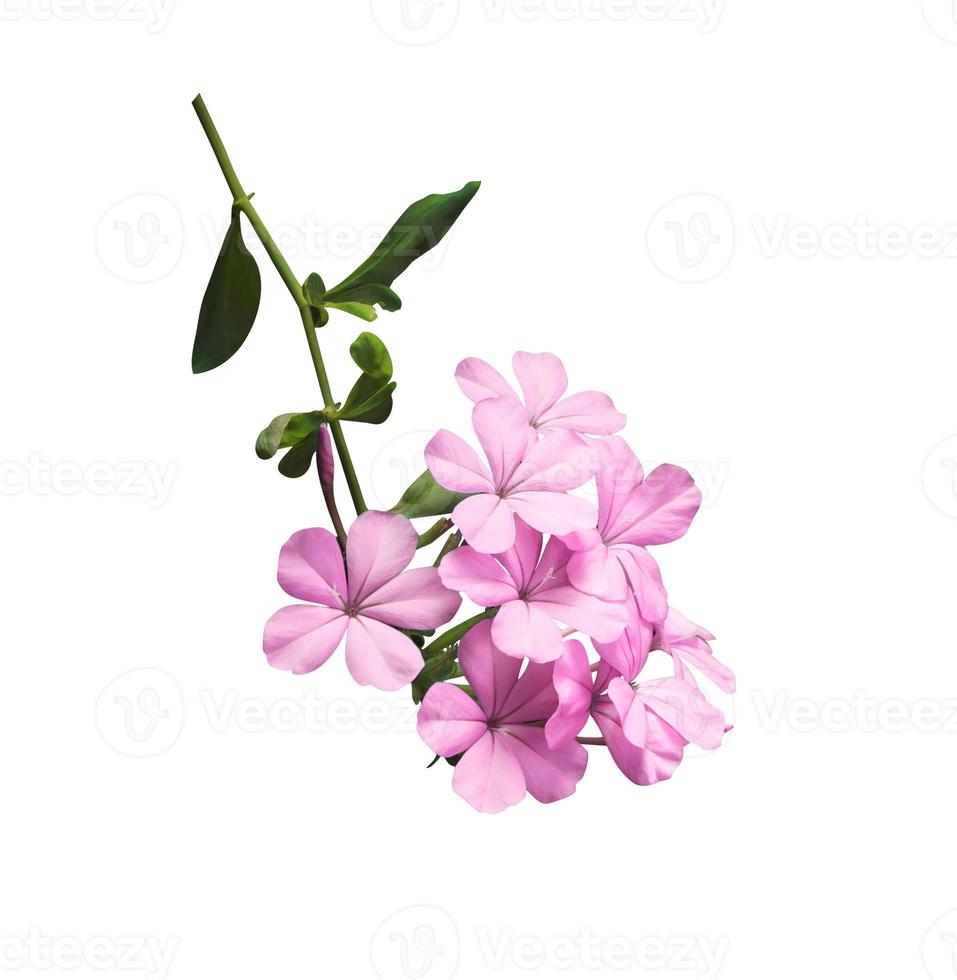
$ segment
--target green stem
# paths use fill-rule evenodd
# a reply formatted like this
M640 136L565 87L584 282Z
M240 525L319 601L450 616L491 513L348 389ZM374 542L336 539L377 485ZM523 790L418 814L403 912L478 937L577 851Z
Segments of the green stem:
M357 514L361 514L367 510L354 466L345 439L339 420L330 420L329 426ZM325 403L324 408L334 409L335 405L320 349L315 326L313 322L311 309L306 305L301 308L302 319L320 390Z
M423 658L427 661L460 640L475 626L485 620L493 618L498 611L498 607L487 610L459 624L442 634L422 650Z
M252 195L246 193L236 173L223 143L201 96L197 95L192 103L232 195L234 205L240 209L250 223L300 311L325 408L331 408L335 405L318 342L310 308L304 297L301 284L291 269L251 202ZM361 514L367 509L339 420L331 421L330 428L357 513Z
M420 549L433 543L437 540L448 530L453 526L452 521L447 518L443 518L419 536L417 548Z
M462 540L462 535L460 531L456 531L449 536L439 553L434 563L434 567L438 567L445 556L456 549L460 544Z

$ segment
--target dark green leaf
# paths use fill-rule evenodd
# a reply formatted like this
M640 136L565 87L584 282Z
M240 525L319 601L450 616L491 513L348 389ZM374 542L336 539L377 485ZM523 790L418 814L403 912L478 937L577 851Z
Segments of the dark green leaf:
M470 182L458 191L446 194L433 194L413 204L400 217L368 259L348 277L329 292L329 299L338 300L342 294L359 286L391 286L395 279L405 271L411 263L436 246L446 234L479 189L480 182Z
M393 365L387 347L380 338L369 332L362 332L350 347L350 354L354 362L365 374L383 381L389 381L393 375Z
M325 419L323 412L312 412L308 413L292 413L282 415L273 420L268 427L261 432L256 442L256 453L262 459L272 458L281 448L293 446L309 436L314 436Z
M303 286L303 294L307 303L314 307L320 307L322 304L326 295L326 289L322 279L317 273L312 273L307 278Z
M468 496L447 490L436 483L428 469L407 489L398 503L390 509L394 513L398 513L411 519L445 515L451 513L455 506Z
M223 364L238 351L248 336L257 315L261 291L261 277L256 262L245 246L242 236L239 210L234 208L229 226L202 302L192 356L192 371L197 374L209 371Z
M329 314L325 307L310 307L311 312L314 325L319 328L326 326L329 321Z
M313 436L309 436L291 448L279 463L279 470L282 475L291 478L298 478L306 474L311 468L313 458L317 450L317 439Z

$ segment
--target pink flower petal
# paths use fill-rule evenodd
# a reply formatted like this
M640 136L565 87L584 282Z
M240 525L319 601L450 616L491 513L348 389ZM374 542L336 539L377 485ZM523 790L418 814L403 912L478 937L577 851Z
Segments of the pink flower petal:
M736 689L736 682L734 673L713 655L708 643L701 637L692 637L673 644L668 651L677 662L683 662L697 669L725 693L734 693Z
M660 624L666 618L668 611L667 595L657 563L651 554L642 547L630 545L615 545L612 549L620 561L637 600L642 614L652 624Z
M502 490L508 485L512 475L526 457L536 440L535 432L529 428L526 412L520 403L513 398L495 398L480 402L473 407L472 416L473 427L488 460L495 489Z
M478 357L466 357L455 370L455 379L466 398L477 403L490 398L517 398L514 388L489 364Z
M636 697L646 708L678 733L685 740L708 750L720 747L727 724L721 711L707 701L704 695L695 685L676 678L667 678L639 684ZM626 737L631 738L627 721L624 727Z
M503 567L519 592L527 589L535 573L542 551L543 535L518 518L515 522L515 539L512 547L495 555L496 559ZM517 594L509 597L516 598Z
M524 668L496 713L496 719L500 724L519 725L544 723L556 710L558 701L553 682L553 663L541 664L530 661ZM515 659L499 653L500 658L516 663Z
M598 467L596 478L599 506L598 530L605 541L609 542L628 525L622 521L622 515L629 503L634 492L643 483L644 475L642 465L625 441L620 436L602 439L597 443Z
M625 603L605 600L581 592L570 585L559 586L536 592L530 603L536 609L540 609L551 618L581 631L598 642L609 643L619 638L627 625L627 611Z
M500 373L483 360L472 357L461 361L457 367L454 377L463 393L472 401L476 403L494 397L509 397L518 400L513 389Z
M347 591L346 578L341 551L334 535L322 528L312 528L299 531L291 536L281 550L279 561L278 582L286 593L296 598L339 609L343 608Z
M486 718L479 706L460 688L448 683L438 683L430 688L422 702L417 716L417 730L419 735L434 752L446 758L454 756L470 748L487 730Z
M298 674L309 673L325 663L340 644L348 621L341 611L320 606L293 605L281 609L268 620L264 630L263 649L271 666Z
M478 605L488 607L497 606L516 598L518 594L515 583L501 564L490 555L477 552L472 547L460 547L445 556L438 570L445 587L466 593L470 600Z
M494 489L488 468L482 463L474 450L460 437L444 429L436 434L427 445L425 451L426 464L435 481L441 486L454 492L465 493L487 492Z
M580 733L588 721L592 699L593 690L591 669L587 653L583 645L578 640L568 640L565 644L563 656L554 664L553 682L559 704L545 726L546 737L549 745L554 748L572 742Z
M586 769L588 758L586 749L574 741L555 750L549 746L543 729L525 726L506 726L502 732L513 737L508 744L517 758L522 770L527 791L541 803L551 803L568 797L574 793Z
M561 632L558 626L540 604L517 600L503 605L492 622L492 640L503 653L516 658L527 658L537 663L546 663L559 659L563 650Z
M493 644L491 636L491 623L486 620L473 627L462 640L458 652L459 662L464 675L488 718L496 718L510 695L518 680L522 665L520 661L505 655Z
M519 465L515 469L507 485L508 494L530 491L568 491L579 487L588 482L595 474L599 465L597 452L593 445L568 432L557 431L548 434L530 447Z
M350 602L362 605L363 600L401 573L411 562L418 544L418 535L410 520L400 515L374 511L367 511L357 518L348 532L346 548Z
M638 545L649 545L669 543L683 536L688 529L701 504L701 494L689 473L680 467L666 464L655 469L631 496L621 520L627 521L628 527L616 536L615 541Z
M550 353L539 353L517 352L513 357L512 366L523 392L529 419L534 423L559 400L567 388L567 375L559 358Z
M508 503L514 512L527 524L544 533L562 535L578 530L584 530L594 526L597 515L594 505L583 498L563 493L543 491L524 491L519 493L509 495Z
M595 391L587 391L572 395L560 401L538 417L538 424L541 429L550 429L559 428L592 435L608 435L620 431L626 424L626 417L617 411L612 400L608 395Z
M408 629L433 629L448 622L455 614L461 605L461 596L447 588L440 579L438 570L431 568L418 568L403 572L370 595L362 603L361 614L397 627Z
M628 779L639 785L650 785L670 778L682 760L684 742L676 732L653 715L648 720L647 748L637 748L625 736L615 710L610 702L601 710L596 710L594 716L603 737L616 764Z
M462 533L469 545L477 551L484 553L504 552L512 546L515 540L515 521L512 507L495 494L478 494L468 498L457 505L452 513L452 519Z
M594 647L603 660L616 670L628 682L634 680L646 665L653 641L653 628L641 615L636 601L632 600L626 603L628 619L626 628L619 638L607 644L596 642Z
M497 813L522 801L526 793L525 777L518 759L504 736L487 730L484 735L468 750L455 768L452 784L454 791L481 812Z
M618 600L622 600L628 595L628 583L618 557L609 550L603 543L590 551L583 551L573 554L568 563L567 570L569 579L573 585L581 591L603 598Z
M376 620L362 616L350 618L346 646L346 662L352 676L360 685L371 685L383 691L395 691L410 683L421 672L424 662L420 651L408 636Z

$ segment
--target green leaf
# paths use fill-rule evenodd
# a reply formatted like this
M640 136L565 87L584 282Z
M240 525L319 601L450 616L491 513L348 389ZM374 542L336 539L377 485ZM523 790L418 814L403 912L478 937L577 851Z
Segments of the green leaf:
M359 302L332 302L327 300L324 305L324 308L333 309L337 309L369 322L375 321L378 315L373 307L367 304Z
M242 237L239 209L234 208L227 232L202 301L192 355L192 370L195 374L207 372L223 364L238 351L248 336L257 315L261 292L261 278L256 261L247 249Z
M331 296L334 301L341 302L355 301L371 305L379 305L384 311L393 312L399 310L403 304L400 298L390 287L380 284L360 285L334 291L335 295Z
M303 294L308 304L314 307L320 307L323 303L326 293L326 288L322 279L317 273L312 273L307 278L303 285Z
M350 354L353 360L363 373L377 379L384 381L390 380L393 375L393 364L387 348L383 341L373 333L363 332L357 338L350 347Z
M397 504L391 508L391 512L403 515L410 519L448 515L463 500L468 496L447 490L436 483L431 473L427 470L411 484Z
M313 436L309 436L291 448L279 463L279 472L289 478L298 478L306 474L310 470L313 458L317 450L317 439Z
M396 382L383 383L382 381L363 374L355 384L344 406L335 415L340 420L380 424L388 418L393 408L392 395L396 387Z
M272 421L268 427L261 432L256 442L256 452L260 459L270 459L282 448L293 446L310 436L314 436L327 417L321 412L312 412L308 413L293 413L281 415Z
M330 291L327 297L339 302L342 294L359 286L391 286L395 279L405 271L411 263L436 246L446 234L479 189L480 181L467 183L460 191L444 194L433 194L411 205L399 218L370 257L349 276Z

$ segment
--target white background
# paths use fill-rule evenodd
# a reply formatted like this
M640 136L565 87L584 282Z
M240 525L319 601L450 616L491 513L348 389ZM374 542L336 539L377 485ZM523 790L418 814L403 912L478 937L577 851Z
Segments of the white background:
M401 4L400 0L300 3L3 0L0 45L2 83L2 584L5 636L0 703L4 796L0 853L0 972L157 978L398 978L612 976L759 978L955 977L954 765L957 670L953 624L957 533L957 192L953 98L957 76L957 21L950 0L759 2L529 0ZM563 356L575 389L602 387L630 417L626 435L646 463L682 462L701 482L706 504L687 538L658 552L674 604L719 635L716 651L739 675L734 735L711 757L689 759L669 784L639 790L597 752L575 797L548 809L530 801L498 818L474 814L415 735L405 698L354 687L340 657L304 679L269 670L259 649L262 623L285 600L274 580L277 549L291 532L323 520L313 481L288 482L252 453L256 434L276 414L320 407L296 309L265 262L261 314L246 348L216 373L192 378L188 365L196 314L229 211L225 185L189 104L201 89L241 176L298 272L339 280L410 201L481 177L485 184L444 246L398 282L406 309L378 323L397 364L397 406L389 425L350 436L371 499L386 507L420 467L423 443L441 425L466 433L469 407L451 378L457 360L473 353L505 368L516 347ZM340 315L322 335L337 393L352 379L346 349L362 325ZM720 950L719 970L680 954L685 942ZM173 957L161 970L150 965L157 945Z

